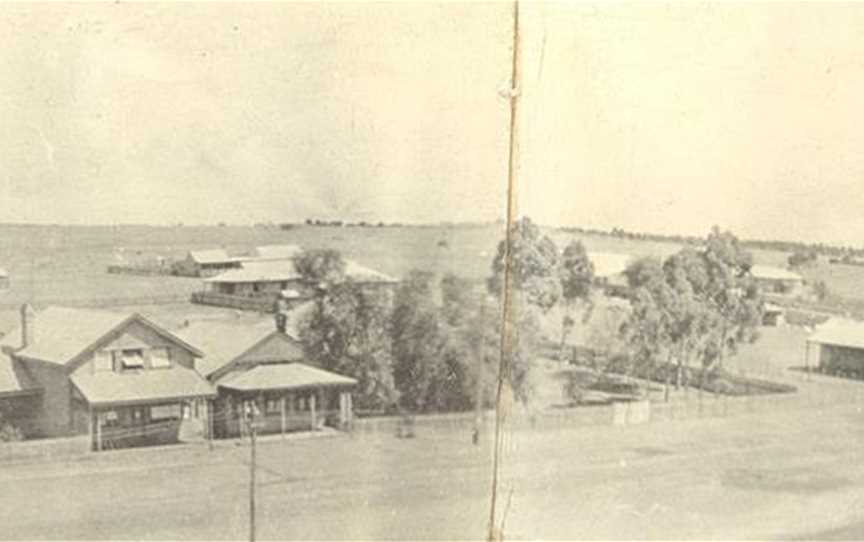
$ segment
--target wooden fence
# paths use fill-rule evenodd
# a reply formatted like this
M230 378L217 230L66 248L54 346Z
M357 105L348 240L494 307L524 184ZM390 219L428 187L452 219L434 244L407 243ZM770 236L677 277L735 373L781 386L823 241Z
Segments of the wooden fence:
M59 305L70 307L90 307L94 308L148 305L160 305L185 303L189 300L185 294L167 294L165 295L141 296L75 299L65 299L39 298L38 302L38 306ZM4 303L0 305L0 310L11 310L20 308L21 303Z
M190 298L190 302L199 304L268 313L273 312L274 308L274 300L270 298L255 298L229 295L212 292L194 292Z
M176 274L172 272L171 266L165 266L161 267L155 266L141 266L119 265L109 265L106 271L110 274L116 274L142 276L176 276Z

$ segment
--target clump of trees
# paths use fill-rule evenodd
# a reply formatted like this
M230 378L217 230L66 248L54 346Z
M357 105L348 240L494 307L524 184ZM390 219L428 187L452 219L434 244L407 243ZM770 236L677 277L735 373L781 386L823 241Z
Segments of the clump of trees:
M314 301L314 305L301 325L301 331L306 355L325 369L358 379L356 398L357 407L362 410L384 411L389 409L397 399L393 378L393 360L388 332L389 312L386 306L382 306L374 296L360 285L349 281L344 281L319 291Z
M441 277L422 271L412 271L390 296L354 283L345 275L343 258L335 251L309 251L298 258L297 267L305 282L318 285L313 302L299 326L308 357L322 367L356 378L360 383L357 396L357 408L382 411L398 408L414 412L467 410L478 404L491 405L496 380L506 382L517 400L529 402L533 394L532 370L541 337L538 317L558 305L562 306L561 347L575 323L572 313L581 303L589 307L593 267L583 246L577 242L569 244L561 254L553 241L526 217L513 225L508 240L500 241L486 288L452 274ZM507 295L503 295L506 279Z
M704 389L708 376L723 366L723 360L743 342L754 342L758 336L757 328L761 320L763 301L750 272L752 257L733 234L714 228L707 238L704 250L686 248L664 260L644 259L633 263L626 272L630 288L631 316L621 330L630 345L634 369L649 374L655 374L658 368L663 372L667 395L673 373L676 388L681 386L686 371L695 361L699 368L699 390Z
M813 249L802 249L794 251L787 259L787 262L790 268L802 268L813 264L818 261L818 252Z
M294 266L305 283L322 288L345 281L346 264L339 251L328 249L320 249L318 250L305 250L294 259Z
M471 282L450 273L438 281L433 273L413 270L396 291L391 328L394 357L394 378L396 387L400 394L400 407L415 412L469 410L479 401L482 405L491 405L492 383L495 379L498 341L497 305Z
M352 282L344 273L345 264L337 251L310 251L297 260L298 270L306 281L319 285L311 306L300 323L300 332L308 358L323 368L358 379L356 403L359 410L386 412L398 409L417 412L469 410L479 401L490 404L497 364L498 328L495 324L500 313L498 304L473 283L454 275L439 278L428 272L414 271L391 293Z
M313 251L298 258L298 269L306 281L317 284L314 301L300 327L308 357L321 366L358 379L357 408L376 411L403 410L413 412L458 411L492 403L496 382L508 385L515 399L527 403L534 397L533 374L541 340L539 321L555 307L562 309L559 356L563 358L568 335L576 325L575 308L584 308L583 323L591 317L594 268L583 245L575 240L562 250L527 217L513 223L507 237L500 241L485 288L455 275L440 277L426 271L413 271L390 293L353 283L344 273L345 264L337 251ZM608 326L609 338L624 350L611 370L663 379L666 390L691 384L695 373L700 390L740 343L755 341L764 303L750 272L753 257L733 234L714 228L700 248L688 246L664 260L647 258L635 261L626 271L631 311L624 322Z
M557 305L563 305L559 357L563 356L567 335L576 322L572 316L574 307L580 303L590 304L590 294L594 271L584 246L575 240L560 254L555 242L526 216L511 225L507 238L500 241L492 265L492 274L487 283L489 292L505 304L502 332L505 340L502 346L501 378L509 384L516 398L524 402L529 402L534 391L531 376L540 339L538 315L547 313Z

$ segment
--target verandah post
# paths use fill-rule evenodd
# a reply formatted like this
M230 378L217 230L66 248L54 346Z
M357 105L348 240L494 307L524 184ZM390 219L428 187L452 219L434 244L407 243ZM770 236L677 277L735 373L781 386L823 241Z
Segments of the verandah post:
M96 451L102 451L102 423L101 414L97 411L95 415L96 431Z
M281 424L281 433L283 439L285 437L286 427L286 402L285 395L282 395L280 399Z
M316 394L314 390L310 395L310 412L311 430L315 431L317 426L316 413Z

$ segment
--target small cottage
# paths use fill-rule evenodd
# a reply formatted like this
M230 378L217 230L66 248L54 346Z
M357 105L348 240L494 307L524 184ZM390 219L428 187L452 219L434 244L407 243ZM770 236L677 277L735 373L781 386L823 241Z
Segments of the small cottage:
M352 388L358 383L354 379L315 367L306 360L301 341L283 326L276 327L271 321L257 325L206 321L192 323L178 331L179 336L203 349L205 355L198 369L218 390L218 398L215 404L214 436L224 438L242 436L247 431L246 414L254 411L259 432L269 433L318 430L328 426L335 428L346 428L352 419Z

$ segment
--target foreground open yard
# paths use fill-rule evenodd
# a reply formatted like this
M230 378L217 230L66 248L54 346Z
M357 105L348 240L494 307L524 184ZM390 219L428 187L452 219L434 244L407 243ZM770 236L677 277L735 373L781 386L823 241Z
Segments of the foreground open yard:
M630 427L576 427L508 432L499 502L506 511L505 533L509 539L737 539L810 538L839 532L860 534L864 473L860 443L864 433L864 417L858 404L837 407L756 413L732 418L697 419ZM487 522L490 481L489 434L481 447L471 447L468 433L444 430L421 430L414 440L399 440L390 434L291 441L270 440L259 445L258 536L263 539L481 539ZM137 450L90 456L83 461L0 466L0 537L7 539L241 539L248 536L248 447L223 444L210 453L203 447Z

